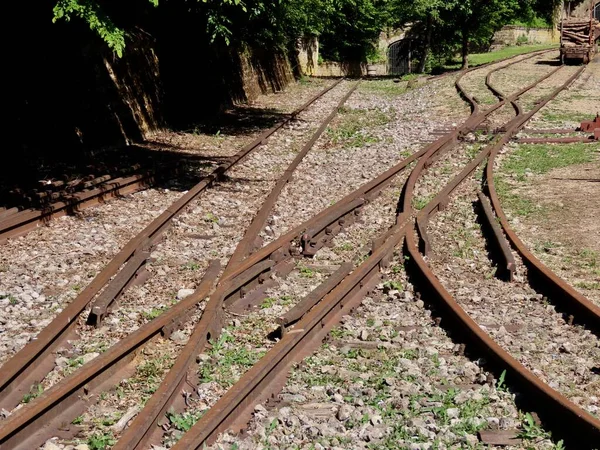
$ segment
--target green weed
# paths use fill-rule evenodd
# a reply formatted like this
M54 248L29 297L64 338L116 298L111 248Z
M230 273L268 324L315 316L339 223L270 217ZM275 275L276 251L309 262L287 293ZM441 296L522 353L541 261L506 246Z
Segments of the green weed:
M473 249L476 244L476 239L473 233L473 231L466 228L461 227L454 230L451 235L456 243L458 247L453 251L453 255L464 259L469 258L473 256Z
M352 244L348 242L346 242L341 245L336 247L335 250L338 251L350 251L354 248Z
M284 295L280 297L280 304L284 305L288 305L291 304L293 299L292 296L286 295Z
M395 290L402 291L404 290L403 284L400 282L392 280L383 283L383 287L385 291Z
M78 416L71 422L72 424L77 425L83 423L84 419L83 420L83 416Z
M199 269L200 269L201 265L194 261L192 261L182 265L182 268L185 270L195 271Z
M263 302L260 307L262 308L260 309L266 309L270 308L276 303L276 299L271 297L267 297Z
M505 172L515 175L518 181L525 181L528 173L539 174L543 174L548 172L553 169L590 162L593 160L595 151L592 145L583 143L572 144L557 146L542 144L523 145L517 150L510 154L502 167Z
M68 372L72 372L73 371L84 364L84 361L82 357L76 357L69 359L66 364L67 366Z
M592 114L579 113L571 112L559 112L544 110L546 111L542 111L542 117L545 121L552 122L560 123L565 122L575 122L579 123L583 121L593 120L595 116Z
M413 202L413 207L418 211L422 209L433 199L433 195L429 195L431 196L420 197L422 196L416 197L414 197Z
M44 391L43 386L40 384L34 384L30 389L28 393L23 396L22 402L24 403L28 403L34 399L40 396Z
M219 218L211 212L209 212L205 215L204 220L205 222L212 223L217 223L219 220Z
M595 282L582 281L575 283L575 286L583 289L590 290L600 290L600 282Z
M359 87L360 91L377 95L392 97L400 96L406 93L407 91L406 83L397 83L392 80L372 80L374 81L365 82ZM407 79L402 81L409 81L407 77ZM414 74L412 78L416 77Z
M101 434L97 433L89 437L87 444L90 450L104 450L108 447L113 446L116 442L112 433L105 433Z
M501 178L495 176L495 184L496 190L504 206L513 213L520 216L530 217L534 214L540 215L544 215L547 213L546 209L537 205L531 200L521 195L513 193L513 189L510 184Z
M330 331L330 335L335 339L340 339L347 336L351 336L353 334L348 330L347 330L337 327L338 328L334 328Z
M391 113L376 109L365 110L359 109L340 108L340 114L338 122L328 129L327 133L331 142L335 145L340 145L345 148L359 148L368 143L374 143L379 142L379 138L370 134L368 130L388 123L392 120Z
M157 307L159 308L154 307L149 311L143 311L143 316L148 320L152 320L156 318L162 314L166 309L166 307L162 306L161 307Z
M200 412L186 412L179 414L170 411L165 414L171 424L174 428L180 431L186 432L190 430L193 426L201 417L204 414Z
M535 421L533 417L530 413L526 413L525 415L521 415L522 423L522 430L518 437L531 440L534 439L545 439L550 438L550 434L542 429Z
M215 363L213 367L203 364L200 369L200 377L202 382L215 381L225 388L228 388L236 382L240 375L257 362L264 354L264 352L256 352L249 350L243 346L228 345L233 342L233 336L225 331L219 337L215 342L210 341L212 346L210 353Z
M306 278L310 278L314 277L315 271L307 267L300 267L299 269L300 275L301 277Z
M506 390L505 380L506 374L506 370L504 370L501 374L499 378L496 383L496 389L501 391Z
M132 381L141 385L144 393L151 394L156 390L161 380L163 372L168 368L169 358L165 356L147 359L144 363L137 367L135 376Z

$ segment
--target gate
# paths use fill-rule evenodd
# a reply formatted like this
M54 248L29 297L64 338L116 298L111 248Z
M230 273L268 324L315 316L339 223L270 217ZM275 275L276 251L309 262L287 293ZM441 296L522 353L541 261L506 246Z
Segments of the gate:
M387 71L389 75L400 75L412 72L411 71L411 39L401 39L389 45L388 50L388 56Z

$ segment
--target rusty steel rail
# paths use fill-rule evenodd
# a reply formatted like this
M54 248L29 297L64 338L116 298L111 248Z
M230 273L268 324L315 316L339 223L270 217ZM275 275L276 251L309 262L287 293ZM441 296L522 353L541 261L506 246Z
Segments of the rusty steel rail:
M164 413L170 408L177 398L183 378L199 353L203 351L211 339L216 339L220 333L222 324L223 305L232 306L238 301L238 297L231 297L234 293L249 285L252 280L262 277L264 282L267 272L283 263L278 256L272 259L273 251L267 259L260 260L242 272L238 271L239 262L230 263L221 279L218 288L210 297L200 320L195 327L193 333L164 380L130 427L126 430L115 446L113 450L134 449L141 448L152 439L153 434L161 432L156 425ZM247 231L244 239L235 250L240 256L249 254L253 241L261 230L278 195L285 184L277 184ZM354 91L356 84L341 101L332 113L319 128L291 165L284 177L286 183L302 158L324 131L341 106ZM289 242L298 236L295 232L284 244L289 247Z
M481 329L459 305L453 297L446 290L424 260L417 248L414 238L411 233L407 233L406 240L408 253L412 256L410 262L421 277L421 282L427 286L428 300L434 300L437 305L444 309L448 316L455 322L463 334L493 361L499 370L507 370L507 379L510 383L522 386L528 397L535 396L537 403L536 411L546 421L555 425L558 429L569 430L570 438L590 447L576 447L580 448L591 448L600 441L600 421L567 399L544 383L503 349Z
M223 276L225 277L244 259L258 247L263 246L254 244L260 232L264 227L273 207L286 184L291 180L294 172L298 166L320 137L327 128L331 122L337 115L339 110L346 102L354 92L360 83L360 81L355 84L339 102L335 108L331 113L321 124L308 141L304 145L279 179L269 194L258 212L255 216L242 239L238 244L228 263Z
M515 100L560 70L562 67L558 67L536 81L513 94L508 96L501 92L491 84L491 79L492 71L487 75L485 80L486 86L496 94L500 100L500 104L505 105L508 101L512 105L516 113L516 117L504 125L501 129L511 130L518 125L520 118L523 114L522 108ZM419 247L426 257L430 251L430 243L427 232L427 224L429 217L435 209L440 210L446 206L449 196L449 192L442 191L436 198L439 202L431 202L422 209L417 217L416 226L419 237ZM481 163L484 157L484 152L482 152L467 166L474 170ZM491 235L496 239L496 246L502 248L506 246L501 235L495 234ZM505 133L501 139L503 145L517 133L510 134ZM410 202L405 201L403 206L405 211L411 208ZM544 105L540 104L536 110L538 110ZM522 128L519 125L518 129Z
M519 138L515 140L515 143L520 144L559 144L582 143L597 143L598 139L593 136L586 137L569 137L539 138Z
M62 196L64 200L52 203L40 209L27 209L20 211L15 211L11 214L0 218L0 243L10 238L21 236L43 224L53 219L76 212L95 205L103 203L112 198L118 198L145 189L155 183L155 174L146 173L112 179L104 182L97 188Z
M318 239L325 239L333 233L333 229L340 219L348 216L377 196L382 189L386 187L397 174L415 161L422 159L426 155L433 155L442 149L455 145L460 137L475 129L492 113L506 102L504 102L482 112L472 98L467 100L472 107L473 113L461 127L439 138L416 153L404 159L394 166L348 195L332 206L320 212L310 220L292 230L248 257L243 261L228 275L230 279L242 273L261 261L271 258L278 260L290 253L290 244L301 234L301 244L305 255L313 254L315 247L323 244ZM456 83L457 90L464 98L468 98L468 94L460 84L460 77ZM537 51L532 57L549 51ZM465 73L480 69L480 67L468 69ZM506 65L494 70L499 70L510 66ZM525 58L514 63L522 62ZM528 90L524 89L520 95Z
M478 192L478 200L485 216L485 223L493 234L494 238L494 243L501 254L503 259L503 264L499 268L499 272L502 272L511 283L514 279L514 275L516 268L516 262L508 244L505 239L501 229L496 220L495 216L489 203L485 196L482 192Z
M231 388L226 393L177 443L172 449L185 450L202 448L203 444L216 438L219 433L233 427L234 430L243 428L257 402L279 391L291 364L302 359L313 351L336 323L355 308L376 284L379 278L379 262L398 245L404 234L406 225L394 225L395 231L386 242L329 293L297 322L293 329L285 334L281 340Z
M86 385L97 384L103 377L104 371L111 367L111 373L118 377L117 372L122 369L117 369L115 365L119 361L129 357L130 353L159 332L167 334L173 331L196 304L208 294L206 281L204 281L189 301L183 301L168 311L168 315L164 314L133 334L129 336L111 351L104 354L85 367L86 371L78 371L76 377L69 377L67 381L59 383L54 390L49 390L47 395L52 399L50 404L46 403L38 404L36 408L26 411L31 415L27 415L25 419L17 415L17 420L33 423L33 429L40 428L42 423L57 415L64 423L65 414L71 414L71 409L62 410L59 406L70 398L70 392L84 376ZM10 448L28 448L32 439L40 439L40 435L36 434L32 438L22 427L9 425L15 430L4 437L1 430L0 433L0 444L4 445L5 440L10 443ZM213 327L212 323L206 323L211 316L220 316L221 312L214 302L208 304L202 317L200 331L211 330L215 336L220 332L220 328ZM223 292L228 293L232 290L240 288L246 281L249 274L245 273L233 279L224 287ZM135 264L131 269L126 265L127 275L122 276L123 282L115 284L120 285L126 283L135 270ZM138 249L145 247L154 236L146 237L139 243ZM196 335L195 339L201 347L211 338L210 331L204 337L204 344ZM272 265L269 261L265 261L264 267L259 267L258 273ZM212 273L207 279L216 282L217 278L216 273ZM101 295L100 305L107 306ZM100 312L95 317L100 317L105 312ZM71 332L75 322L71 321ZM28 372L29 377L36 375ZM216 324L221 321L210 321ZM47 398L46 394L39 398ZM18 400L17 395L12 396ZM117 282L118 276L113 281ZM50 357L52 352L47 352ZM56 348L55 344L52 349Z
M565 128L557 129L541 129L526 128L522 131L528 134L574 134L580 132L580 130L576 129L563 129Z
M136 336L126 338L129 351L123 346L111 349L88 364L67 379L63 380L30 404L16 412L5 421L0 429L0 445L11 442L11 448L25 448L36 439L39 443L40 436L29 432L29 425L34 430L54 415L58 414L63 418L73 415L74 410L64 410L60 408L61 402L77 390L76 385L91 387L93 380L102 378L97 376L110 368L114 370L116 362L125 360L130 353L132 347L138 347L159 329L164 330L172 329L173 324L181 321L181 316L208 294L211 289L204 281L200 290L196 292L188 302L182 302L145 326L145 330L139 329ZM221 305L225 294L238 287L234 284L240 282L256 264L266 260L280 261L291 256L290 245L300 233L310 227L313 223L326 217L332 217L332 212L361 197L371 198L392 180L395 175L415 160L427 153L434 147L440 148L450 140L443 138L408 158L346 197L341 201L244 260L230 275L228 279L222 279L211 299L218 299L213 302L209 301L201 318L202 326L197 327L192 341L195 349L202 349L210 339L217 336L220 331ZM171 370L163 384L169 386L168 391L177 392L187 370ZM158 420L159 414L152 417L140 415L129 429L138 430L137 425L140 421L149 421L147 430ZM401 236L400 232L389 235L380 248L385 248ZM180 369L189 367L190 361L180 357L181 362L176 362L176 367ZM149 402L161 403L158 395L154 395ZM169 402L164 402L160 411L167 406ZM373 269L373 277L378 272ZM146 433L141 429L138 434ZM373 259L365 261L371 264ZM137 247L143 243L141 239ZM164 224L157 228L163 229ZM53 427L47 426L46 431Z
M319 230L347 215L355 208L362 206L364 197L377 193L401 170L431 149L439 149L448 142L449 137L440 139L420 152L408 158L372 181L347 196L339 202L267 246L248 257L229 271L228 277L223 277L218 288L208 300L208 305L188 342L176 362L161 385L115 446L113 450L126 450L141 449L153 436L162 432L156 426L161 417L175 401L182 378L198 353L204 350L210 338L215 339L220 331L221 324L222 306L227 296L233 290L232 283L250 271L254 271L253 276L264 273L261 266L258 270L254 269L257 265L264 264L273 258L277 261L291 257L290 243L297 238L298 233L308 229ZM306 301L307 306L318 302L319 298ZM323 289L325 295L330 289ZM347 208L352 203L354 208ZM273 265L268 263L269 268Z
M530 272L540 281L538 288L547 294L548 298L558 303L558 305L573 314L577 322L585 324L598 332L600 328L600 308L585 297L562 279L555 274L537 258L533 254L521 240L510 226L502 207L494 184L494 167L495 159L500 149L498 148L490 152L484 174L485 186L493 208L503 230L511 245L519 254Z
M73 373L68 379L68 383L61 382L54 385L33 402L16 411L0 423L0 450L32 450L52 436L62 426L65 433L64 424L70 424L74 417L82 413L86 407L80 400L92 401L107 383L115 384L119 381L112 377L122 369L122 361L130 360L134 355L134 351L160 333L163 328L167 327L183 313L194 307L212 291L220 268L218 261L210 263L201 283L194 294L185 298L159 316L130 334L115 345ZM120 379L128 375L121 373ZM76 427L70 426L76 432Z
M243 427L254 405L259 401L264 399L278 391L291 364L304 357L312 344L313 349L321 340L315 341L314 323L319 323L320 337L327 333L334 321L334 317L327 317L322 311L337 311L336 307L340 302L345 315L350 310L353 304L349 298L344 304L346 289L356 287L356 283L365 282L364 277L373 270L398 243L405 232L407 212L398 217L392 233L386 233L386 237L372 255L348 277L342 270L342 282L310 310L310 306L315 303L310 294L300 304L309 299L306 311L310 311L294 327L295 332L285 334L280 342L256 365L251 368L200 420L176 445L174 449L196 449L215 438L218 433L230 429L234 431ZM483 155L477 162L470 165L450 183L443 195L448 196L484 159ZM330 290L329 280L322 284L319 298ZM414 172L423 172L425 165L415 168ZM364 293L360 293L356 302L359 303ZM440 197L431 202L440 204Z
M496 363L496 367L509 370L511 380L526 388L529 397L535 397L539 405L544 405L538 411L546 421L563 430L568 429L570 440L590 447L600 441L600 421L547 385L540 380L490 338L469 316L443 286L429 267L418 250L413 233L406 233L406 249L411 258L411 263L420 280L426 287L425 291L430 294L437 304L442 307L465 336ZM582 67L559 88L537 105L533 110L526 114L520 113L517 120L513 120L505 135L496 143L483 150L473 162L470 167L466 167L460 177L471 173L488 157L488 168L493 167L493 158L512 136L517 133L534 114L580 76L584 69ZM446 200L436 197L427 208L416 216L417 228L420 219L427 217ZM488 184L494 173L489 169ZM452 189L442 195L447 198ZM554 295L558 294L558 289L554 291Z
M288 327L299 320L326 295L334 289L347 276L348 276L353 269L352 263L346 262L341 265L339 269L335 272L324 282L312 291L287 312L278 318L282 337L286 332Z
M340 80L318 93L288 117L262 133L253 141L242 148L238 153L231 157L169 207L140 233L128 242L121 250L74 300L46 327L31 341L2 366L0 373L0 408L10 410L17 405L34 382L43 379L52 366L53 352L73 337L78 317L102 289L130 258L144 246L155 241L169 226L172 219L181 213L187 205L242 159L265 142L264 141L342 81ZM115 292L123 292L120 288L114 287Z
M214 438L218 432L230 427L241 427L247 419L247 415L257 400L275 392L290 364L314 348L342 314L347 314L353 306L359 304L371 284L379 274L379 266L390 254L403 237L407 223L407 214L401 214L397 219L397 223L373 251L370 257L348 276L348 268L342 268L299 303L297 312L294 308L289 317L279 318L282 325L300 319L290 332L283 334L282 340L255 366L248 371L243 377L182 439L175 447L183 449L198 448L208 440ZM115 448L119 450L141 448L143 441L138 440L140 426L150 425L150 418L145 422L137 419L127 432L130 443L132 439L140 443L136 445L121 444L122 439ZM438 145L424 149L423 154L433 154L455 137L451 136ZM418 164L413 173L425 170L425 164ZM414 184L417 178L411 176L407 184ZM338 209L345 213L348 205L341 205ZM165 398L165 392L157 392L156 397ZM473 101L474 114L480 113ZM151 425L157 424L158 418L154 417ZM349 292L353 292L353 296L348 299ZM162 409L166 410L167 406L163 404ZM326 221L321 219L320 226ZM215 293L214 297L219 298L219 294Z
M456 81L455 86L459 94L469 105L471 109L471 114L461 127L446 136L444 144L438 148L430 147L424 154L411 174L409 181L405 184L402 207L404 211L408 211L412 210L411 202L413 197L413 192L416 185L416 180L420 175L423 168L427 168L433 164L442 156L443 152L451 149L458 143L458 139L475 130L491 114L501 108L509 101L522 95L529 90L533 88L533 84L527 87L514 94L508 98L500 98L499 102L482 112L479 105L472 95L469 94L460 82L464 75L479 68L472 68L465 71L461 72ZM492 74L506 68L532 58L549 51L543 51L530 54L526 57L497 68L489 72L486 76L486 84L489 88L488 80ZM551 73L545 77L550 77Z
M558 49L552 50L538 50L531 52L527 52L519 55L506 57L498 60L489 62L475 66L471 66L468 70L476 70L485 68L490 65L496 64L522 56L526 57L516 62L523 61L529 57L553 51L557 51ZM461 75L459 74L465 70L463 69L458 69L456 70L452 70L436 75L430 76L425 79L428 81L435 81L446 77L452 75Z

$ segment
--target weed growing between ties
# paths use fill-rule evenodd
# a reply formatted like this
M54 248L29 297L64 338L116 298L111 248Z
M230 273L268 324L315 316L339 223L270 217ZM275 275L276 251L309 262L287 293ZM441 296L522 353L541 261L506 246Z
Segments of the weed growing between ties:
M208 362L203 360L199 368L200 382L202 383L215 382L224 389L228 389L251 367L265 354L265 351L256 351L246 346L241 346L235 342L234 337L229 330L224 330L217 340L211 343L212 347L209 352L211 358Z
M418 211L422 209L434 198L434 194L431 194L427 196L418 196L420 197L415 196L413 199L413 207Z
M27 394L25 394L22 400L22 403L28 403L34 399L40 396L44 391L43 385L38 383L33 385L32 386Z
M358 90L366 93L391 97L396 97L404 94L408 91L406 82L418 77L418 75L412 74L408 74L400 77L400 82L395 82L392 80L375 80L362 83Z
M338 145L344 148L354 148L361 147L367 144L376 143L382 139L374 133L374 129L387 124L393 120L394 114L394 110L368 109L357 109L342 107L339 110L339 115L334 125L330 126L327 131L328 138L331 144L336 146Z
M112 446L116 443L116 439L114 437L112 433L96 433L88 438L87 444L90 450L104 450Z
M511 395L499 390L497 394L484 388L479 392L467 392L454 388L439 390L421 386L422 376L417 366L423 367L428 375L437 379L440 384L450 384L441 373L445 363L437 353L428 353L415 348L386 348L368 349L344 348L342 344L345 338L352 336L352 332L341 327L331 331L332 338L342 341L334 347L325 344L320 352L324 357L309 357L302 362L302 370L292 371L290 383L336 392L339 388L343 394L344 403L351 405L360 405L360 411L356 408L343 423L345 430L357 430L375 423L382 424L388 430L381 439L368 445L369 449L406 449L410 443L433 443L433 448L465 436L475 436L477 432L487 426L487 422L480 418L491 416L498 397ZM447 429L448 442L427 433L423 434L420 430L425 430L425 417L435 417L435 425ZM372 335L380 334L383 339L390 340L388 325L372 316L366 320ZM341 444L346 436L342 432L334 437ZM398 385L406 389L406 394L398 396Z

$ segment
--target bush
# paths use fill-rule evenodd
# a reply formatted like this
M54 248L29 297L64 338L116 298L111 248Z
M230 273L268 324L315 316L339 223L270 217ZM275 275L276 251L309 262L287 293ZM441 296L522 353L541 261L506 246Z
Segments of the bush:
M521 45L525 45L529 43L529 39L524 33L517 38L516 44L520 46Z

